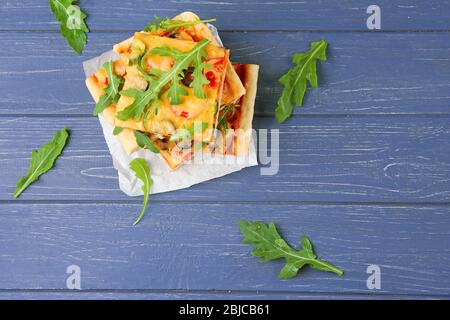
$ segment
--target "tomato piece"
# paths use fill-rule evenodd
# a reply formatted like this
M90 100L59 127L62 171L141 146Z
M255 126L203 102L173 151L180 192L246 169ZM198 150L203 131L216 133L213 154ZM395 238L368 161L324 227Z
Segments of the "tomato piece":
M215 72L209 71L205 74L206 79L209 81L209 86L214 88L214 86L215 88L217 84L216 81L216 77L214 73Z
M224 57L222 58L217 59L217 61L213 63L214 68L220 73L223 72L225 65L225 59Z

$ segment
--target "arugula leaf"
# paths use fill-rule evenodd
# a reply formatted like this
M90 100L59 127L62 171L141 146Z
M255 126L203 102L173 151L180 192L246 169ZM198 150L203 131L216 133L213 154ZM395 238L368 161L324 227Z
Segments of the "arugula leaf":
M133 225L135 225L139 223L143 217L145 213L148 203L150 193L153 182L152 177L151 179L150 169L145 159L139 158L134 158L130 163L130 167L134 172L136 177L143 182L142 190L144 194L143 208L139 216Z
M317 41L313 41L308 51L301 53L295 53L292 58L292 62L296 65L280 78L279 81L284 87L281 97L279 98L277 107L275 110L275 117L277 122L281 123L291 116L294 106L298 106L302 105L303 99L307 86L308 81L313 88L318 87L316 69L316 61L319 60L324 61L327 59L326 55L326 51L328 43L324 40Z
M122 91L121 95L129 96L134 98L134 102L116 114L118 119L125 121L131 118L138 120L142 118L146 111L147 106L151 103L153 105L157 104L160 91L170 82L169 95L172 104L178 104L182 102L180 96L187 95L187 92L180 82L184 73L183 70L187 69L192 62L196 68L195 58L199 51L203 51L205 46L211 41L204 39L198 43L190 52L182 52L176 49L170 48L166 46L152 49L149 53L164 56L170 56L174 58L174 65L169 71L165 72L155 69L149 71L145 79L149 81L147 90L130 89ZM197 67L202 69L202 65Z
M187 129L183 124L183 127L179 129L173 134L171 135L170 140L171 142L175 141L186 140L191 140L195 135L195 130L197 129L195 125L198 122L193 122ZM208 123L204 122L201 122L200 132L204 131L209 127Z
M176 105L181 103L181 96L189 94L180 82L184 77L184 70L188 69L191 64L193 64L194 71L193 72L193 80L190 86L194 88L194 94L197 98L204 99L203 84L208 84L209 82L203 74L203 69L210 66L202 60L208 56L203 48L211 41L203 38L190 52L183 52L177 49L166 46L152 49L150 52L157 55L164 56L169 56L174 58L174 66L167 74L170 76L171 86L169 90L169 96L172 104ZM173 68L177 68L179 72L171 73L171 72Z
M87 15L77 6L72 4L78 0L49 0L50 9L54 13L55 17L60 23L60 32L67 41L70 46L79 54L81 53L87 41L87 34L89 30L84 20L86 19Z
M115 136L120 134L123 130L123 128L121 127L115 127L113 131L113 135L115 135Z
M266 262L280 258L284 258L286 262L279 275L281 279L287 279L295 277L300 269L305 265L309 265L315 269L324 271L333 272L340 276L344 275L342 270L327 262L318 258L315 254L310 240L305 236L301 236L301 244L303 248L301 251L295 250L288 245L284 239L282 239L273 223L265 224L258 221L239 221L240 230L244 236L244 243L254 246L255 248L251 253L256 257L260 258L261 262Z
M181 27L188 27L193 26L200 23L204 23L213 22L217 19L200 20L190 21L186 21L174 20L168 17L167 16L165 20L158 16L154 16L156 22L151 22L143 31L150 32L155 32L159 30L166 32L172 31L175 32Z
M55 161L61 153L64 148L69 135L69 134L66 128L64 128L60 131L56 131L52 140L46 144L42 146L39 150L33 150L27 175L19 180L16 185L16 189L13 196L17 198L29 185L39 179L40 176L50 170L54 165Z
M113 67L113 62L109 61L104 64L103 67L106 70L108 79L108 85L104 90L104 94L100 97L98 102L97 102L92 115L96 116L100 113L104 111L112 102L117 103L120 96L119 93L119 89L123 82L122 78L114 74Z
M195 67L192 74L193 80L190 85L191 88L194 88L194 95L200 99L204 99L205 95L203 89L203 85L206 85L210 83L207 79L203 72L204 69L212 67L207 63L202 60L207 58L207 53L203 50L196 53L194 63Z
M151 151L155 153L160 153L160 151L158 147L154 145L154 144L151 140L148 135L136 130L134 132L136 140L137 145L142 148L146 147Z
M229 105L225 105L221 106L220 110L221 114L220 114L218 119L217 126L215 126L219 129L223 128L224 130L228 129L227 118L232 118L236 112L236 108L240 107L240 105L236 104L227 104Z

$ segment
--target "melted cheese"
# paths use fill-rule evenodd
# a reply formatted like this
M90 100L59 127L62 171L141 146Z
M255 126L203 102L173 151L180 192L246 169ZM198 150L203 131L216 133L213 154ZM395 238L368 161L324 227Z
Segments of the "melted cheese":
M146 32L139 32L135 34L135 38L143 42L146 46L146 50L148 51L152 49L161 47L165 45L171 48L177 49L183 52L187 52L192 50L197 43L198 42L177 39L165 37L156 36ZM208 56L208 59L224 57L225 53L225 49L214 45L211 43L205 46L205 51Z
M214 123L216 116L216 106L219 99L221 87L225 72L220 73L215 69L207 69L204 74L211 71L215 78L215 86L204 85L205 100L195 97L193 88L185 87L189 95L181 97L182 103L177 105L171 105L167 90L160 95L157 114L151 112L145 121L138 121L131 119L125 121L115 118L116 126L165 135L173 134L175 130L190 126L196 121L207 123L209 129L213 128ZM196 42L162 37L140 32L135 34L135 38L146 44L146 50L166 45L184 52L188 52L197 44ZM128 67L125 79L124 89L133 88L144 90L141 85L144 80L135 67ZM165 71L169 70L172 66L172 58L155 55L148 55L147 64L155 68ZM205 47L205 51L208 55L208 61L216 62L221 59L223 61L227 58L228 52L224 49L210 44ZM130 105L135 101L132 97L121 96L117 104L117 112L121 111ZM212 136L212 130L207 130L200 138L204 141L209 141Z

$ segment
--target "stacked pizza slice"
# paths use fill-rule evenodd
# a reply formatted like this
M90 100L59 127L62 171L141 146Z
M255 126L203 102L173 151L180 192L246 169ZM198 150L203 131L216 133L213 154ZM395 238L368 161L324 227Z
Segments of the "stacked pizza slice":
M86 79L87 86L96 103L94 114L101 114L112 126L125 151L130 154L142 148L146 148L161 155L170 168L174 170L191 159L197 153L210 153L234 155L244 155L248 153L250 144L254 104L256 93L259 66L248 64L234 64L230 62L230 51L224 48L208 26L191 12L185 12L172 19L161 20L130 38L114 46L114 51L120 56L118 60L106 63L103 67Z

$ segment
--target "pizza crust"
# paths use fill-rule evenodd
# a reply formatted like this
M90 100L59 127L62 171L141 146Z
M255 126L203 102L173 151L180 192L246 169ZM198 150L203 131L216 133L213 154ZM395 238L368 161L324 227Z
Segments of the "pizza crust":
M247 64L243 65L245 77L244 78L244 85L246 89L246 95L242 98L240 119L239 120L239 129L243 130L243 136L239 136L236 141L235 155L247 155L249 150L250 145L252 136L252 124L254 113L254 108L257 90L258 77L259 71L259 66L254 64Z

